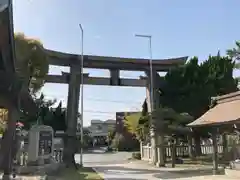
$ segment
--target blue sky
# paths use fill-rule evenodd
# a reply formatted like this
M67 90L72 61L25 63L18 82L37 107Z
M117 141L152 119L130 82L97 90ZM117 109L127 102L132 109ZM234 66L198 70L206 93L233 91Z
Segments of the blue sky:
M240 39L238 11L240 4L239 0L201 0L196 1L188 0L130 0L53 0L14 0L14 20L16 32L23 32L27 36L41 40L46 48L64 52L75 53L81 53L80 38L81 36L78 24L81 23L84 29L84 54L102 55L106 56L139 57L148 58L148 45L146 40L134 37L134 34L152 34L153 58L166 58L182 56L197 56L202 60L206 59L209 54L215 55L219 49L223 55L226 50L234 46L234 41ZM131 110L135 111L141 108L141 104L145 97L145 88L140 88L84 86L84 126L89 125L91 119L102 119L115 118L115 111L127 111ZM56 98L63 101L65 105L67 101L67 85L51 84L46 84L42 90L48 98ZM90 72L92 76L109 76L109 72L97 70L84 70ZM55 74L59 74L62 70L69 71L65 68L55 67L50 67L50 73ZM138 77L141 73L121 72L122 77Z

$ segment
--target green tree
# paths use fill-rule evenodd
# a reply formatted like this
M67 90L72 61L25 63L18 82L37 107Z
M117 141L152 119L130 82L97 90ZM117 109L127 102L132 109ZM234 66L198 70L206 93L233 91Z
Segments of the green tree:
M33 115L29 115L29 114L23 111L20 117L20 123L21 121L24 125L25 130L26 129L30 129L32 125L37 124L44 124L44 122L46 122L49 117L49 111L50 107L56 103L56 100L46 100L43 94L42 94L38 97L34 97L34 100L37 107L37 113Z
M0 109L0 134L3 134L6 128L8 116L8 110L6 109Z
M124 119L124 128L122 132L120 133L116 133L115 131L109 135L112 137L110 138L115 137L112 139L110 139L112 148L117 148L117 149L122 151L123 150L130 151L139 149L139 141L138 141L136 132L135 132L138 125L138 113L135 113L129 116L128 116L126 112Z
M134 113L130 115L126 116L125 117L124 121L124 125L130 133L135 134L138 128L139 122L140 117L142 116L141 113L141 112L137 113Z
M235 65L235 68L240 69L240 61L239 63L240 59L240 41L236 41L235 43L236 47L231 49L228 49L227 51L227 55L231 57L232 58L237 61Z
M193 58L183 66L179 68L171 70L165 77L166 85L159 90L162 92L161 100L163 107L169 107L173 109L179 113L186 112L195 119L199 118L203 114L208 110L211 101L211 97L225 94L233 92L237 90L237 81L233 77L233 71L235 64L231 58L227 57L221 57L219 52L217 56L211 56L205 61L199 64L197 56ZM200 136L201 136L207 133L202 129L197 129L195 132L195 140L197 147L197 153L200 154Z
M170 108L166 108L160 107L155 111L153 112L153 116L160 120L159 121L155 121L156 124L154 126L157 133L163 130L165 135L169 135L171 136L175 134L182 135L187 135L185 134L190 132L185 127L186 123L187 124L193 121L193 117L191 116L187 113L178 113L172 109ZM149 127L150 125L150 116L146 115L147 116L142 116L139 118L138 125L138 130L139 128L140 127ZM164 126L164 128L161 127ZM161 121L160 119L161 117Z
M108 145L111 145L112 141L114 138L116 133L116 129L114 128L110 128L108 131L107 139Z
M92 145L93 141L93 139L90 134L91 133L89 129L88 128L84 128L83 131L83 148L88 148Z
M143 116L141 112L137 113L134 113L125 117L124 121L124 125L129 133L133 134L139 141L141 141L145 140L147 135L148 135L149 130L148 130L149 128L147 123L143 124L140 124L141 120L142 122L144 118L148 118L147 116Z
M236 47L232 49L228 49L227 51L227 55L234 59L235 61L235 67L236 69L240 69L240 41L236 41L235 43ZM239 81L238 82L240 81L240 77L235 78Z
M185 129L185 125L193 121L193 117L191 116L187 113L178 113L173 110L174 109L168 108L163 108L159 107L154 113L153 111L153 116L155 116L158 120L161 116L162 121L163 120L164 124L161 123L161 121L154 121L156 122L155 126L154 126L157 133L163 130L165 135L169 135L171 136L175 134L182 135L186 135L186 133L190 133L186 127ZM130 133L134 134L138 138L137 139L142 141L147 140L147 136L149 135L150 120L150 116L147 114L139 112L140 113L135 113L125 117L125 121L124 122L125 126ZM162 129L162 125L164 125L165 129Z
M54 130L55 131L63 131L65 132L67 128L66 121L66 110L62 108L62 102L60 102L56 108L49 108L48 112L48 116L47 117L43 123L45 125L51 126Z
M125 142L126 140L124 136L122 134L116 133L115 136L112 141L111 147L116 150L121 150L119 151L125 150L126 146L125 147L126 143Z
M209 56L208 60L207 60L200 64L198 64L198 59L195 57L190 60L185 66L175 69L171 71L165 76L166 86L161 89L162 93L161 100L163 106L172 108L179 113L183 112L187 112L196 119L204 113L209 109L209 105L211 101L211 97L226 94L237 90L237 83L233 76L233 69L235 64L233 60L227 57L222 57L219 55L215 56Z
M46 74L47 76L49 66L46 54L43 46L41 42L35 39L31 39L26 37L23 33L17 33L16 35L15 33L15 38L16 62L16 69L19 76L24 80L26 86L27 85L28 85L31 93L34 93L38 91L44 84Z
M161 107L156 110L152 113L152 116L156 119L158 119L158 121L154 121L155 124L150 123L150 117L145 111L147 110L145 106L143 106L143 112L141 113L136 113L126 117L125 120L125 125L130 132L135 134L138 140L145 141L149 140L147 138L149 135L149 129L151 126L155 128L156 136L159 136L163 134L170 137L177 136L178 138L182 138L181 137L186 139L186 135L190 133L190 130L183 125L187 125L186 124L191 122L193 118L186 113L182 113L180 114L174 111L173 109L169 108L165 108ZM165 153L163 146L161 150L160 156L163 156L159 159L164 159ZM163 137L163 143L167 141L167 139Z

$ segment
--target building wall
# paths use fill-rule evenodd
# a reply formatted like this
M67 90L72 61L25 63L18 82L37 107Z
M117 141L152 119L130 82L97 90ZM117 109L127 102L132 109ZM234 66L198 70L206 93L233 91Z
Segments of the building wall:
M115 127L115 123L116 125L115 120L109 120L105 121L97 120L93 120L92 119L90 128L91 134L91 136L107 136L110 129Z

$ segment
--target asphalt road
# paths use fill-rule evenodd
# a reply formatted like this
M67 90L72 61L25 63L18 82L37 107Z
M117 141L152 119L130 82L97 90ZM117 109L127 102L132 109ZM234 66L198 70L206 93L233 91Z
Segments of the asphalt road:
M107 152L106 154L106 148L101 148L93 150L92 150L83 154L83 160L84 166L100 165L117 164L126 162L131 156L132 153L128 152ZM80 155L78 154L76 154L75 157L76 162L79 163L80 159Z
M106 180L156 180L160 178L158 178L153 176L159 170L155 171L157 170L148 169L149 167L148 166L140 168L141 165L137 164L132 164L129 160L132 154L131 152L112 152L107 153L105 152L105 148L100 148L102 149L96 149L83 154L83 165L86 167L92 167ZM80 155L76 153L75 158L76 162L79 163L80 159Z
M95 168L95 170L107 180L162 180L166 179L167 180L177 180L175 179L184 180L218 180L229 179L225 176L221 177L216 176L206 176L199 174L198 175L189 173L187 174L172 172L172 168L163 168L163 169L155 167L151 165L146 162L140 161L134 161L130 162L129 159L132 153L128 152L124 152L108 153L105 152L105 147L100 149L96 149L83 154L83 165L86 166ZM75 157L77 163L79 163L80 158L79 154L76 154Z

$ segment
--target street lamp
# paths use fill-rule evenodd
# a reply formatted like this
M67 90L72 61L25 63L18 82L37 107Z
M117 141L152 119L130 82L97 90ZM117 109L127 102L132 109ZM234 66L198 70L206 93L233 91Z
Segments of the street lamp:
M150 114L151 112L150 117L150 122L154 124L156 124L153 121L153 110L154 106L153 93L153 75L152 58L152 46L151 42L152 36L150 35L141 35L137 34L135 35L136 37L145 38L149 40L149 53L150 57L149 58L150 74L150 103L151 109ZM156 138L154 130L155 132L155 130L151 128L150 131L151 131L152 141L152 147L153 153L152 151L153 157L153 162L156 163L157 152L156 145ZM153 128L155 128L154 126Z
M81 119L80 123L81 121L80 134L80 140L81 144L80 151L80 166L83 166L83 85L84 87L83 82L83 65L84 61L83 48L83 41L84 33L83 28L81 24L79 24L79 25L81 32L81 90L80 88L81 93L80 95L81 103L80 101L81 107Z
M150 35L144 35L136 34L135 37L146 38L149 40L149 58L150 74L150 100L151 112L151 116L150 116L152 119L153 105L153 75L152 60L152 40L151 42L152 36Z

